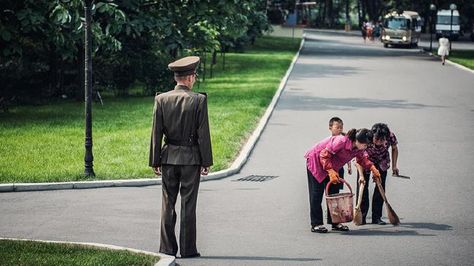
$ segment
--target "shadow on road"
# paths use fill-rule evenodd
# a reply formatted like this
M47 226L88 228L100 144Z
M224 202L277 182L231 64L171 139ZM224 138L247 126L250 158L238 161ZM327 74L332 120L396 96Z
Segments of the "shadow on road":
M329 77L340 76L353 75L359 73L360 69L355 67L345 66L339 66L324 64L315 64L311 63L299 62L297 68L297 74L292 75L292 79L297 81L302 78L316 78ZM309 65L312 67L305 67Z
M278 105L278 109L304 111L338 110L352 110L364 108L380 108L403 109L439 108L445 108L445 106L433 105L428 105L416 103L411 103L404 100L396 100L398 99L390 100L373 99L363 98L334 98L312 97L295 93L291 93L291 88L285 97L285 100L280 102Z
M363 58L378 57L423 57L419 49L397 48L392 48L388 49L383 47L381 44L371 43L364 44L364 43L337 41L333 40L313 39L307 38L305 45L300 54L307 56L315 56L319 58L334 57L338 58L351 57L359 57Z
M444 224L426 223L403 223L399 226L405 228L424 229L426 229L440 231L452 230L452 226Z
M357 236L410 236L437 236L433 234L428 234L418 233L417 231L413 230L400 230L396 229L396 230L391 229L390 231L388 230L383 230L375 228L371 228L367 229L360 229L352 230L348 232L342 234L346 235Z
M321 259L315 258L295 258L279 257L275 257L253 256L203 256L199 259L217 260L230 261L228 260L247 261L275 261L286 262L284 261L291 262L306 262L321 261Z

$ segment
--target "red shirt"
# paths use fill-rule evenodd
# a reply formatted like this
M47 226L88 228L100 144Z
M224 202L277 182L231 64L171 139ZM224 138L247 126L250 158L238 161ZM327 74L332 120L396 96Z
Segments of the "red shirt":
M368 159L368 155L364 150L352 149L353 142L347 137L349 136L331 136L319 142L308 151L306 152L305 157L307 161L307 167L318 182L320 183L325 179L328 174L327 170L331 169L338 170L355 157L358 163L365 169L369 169L374 164Z

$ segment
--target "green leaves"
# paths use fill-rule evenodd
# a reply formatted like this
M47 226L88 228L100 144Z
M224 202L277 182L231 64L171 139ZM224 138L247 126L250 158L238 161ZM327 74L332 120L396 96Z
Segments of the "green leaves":
M166 65L171 59L187 53L202 54L232 47L242 46L253 36L259 35L266 24L265 15L259 17L258 3L264 0L206 0L196 1L188 0L170 1L130 0L94 0L92 8L92 19L91 23L95 81L102 79L104 86L115 86L118 76L128 75L127 82L136 80L150 84L165 83L156 80L156 75L168 80ZM0 65L0 80L8 80L8 87L0 88L0 95L4 95L3 89L16 94L19 87L23 87L25 96L31 87L44 91L46 96L62 94L67 87L76 88L83 78L81 70L84 36L84 8L85 0L51 0L47 1L27 0L2 0L3 13L0 17L0 53L2 61ZM163 73L155 74L149 69L160 69ZM156 62L164 66L150 67ZM147 61L153 59L153 64ZM119 82L123 88L124 82Z
M56 23L61 24L70 23L71 21L71 16L69 13L69 12L63 5L59 4L53 10L50 15L50 19L51 17Z

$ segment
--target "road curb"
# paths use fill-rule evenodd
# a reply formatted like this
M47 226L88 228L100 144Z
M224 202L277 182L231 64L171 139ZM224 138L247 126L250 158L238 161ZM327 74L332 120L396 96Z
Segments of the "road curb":
M101 249L116 250L124 250L129 251L134 253L138 253L155 256L159 256L160 258L159 262L156 263L155 266L161 266L176 265L176 259L174 256L170 256L166 254L161 253L157 253L119 246L114 245L102 244L98 243L80 242L58 241L40 240L28 239L10 238L6 238L0 237L0 240L30 241L45 243L68 244L76 245L95 248Z
M236 159L229 168L217 172L211 173L206 176L201 176L201 181L218 180L238 173L245 164L249 157L256 143L260 137L276 105L285 86L303 47L305 42L305 34L303 34L303 38L300 44L300 46L284 76L280 83L278 88L270 103L256 128L240 152ZM41 183L18 183L0 184L0 192L13 192L36 191L74 189L107 188L105 187L134 187L156 185L161 185L161 178L151 178L149 179L115 180L85 181Z
M119 180L82 181L64 182L38 183L16 183L0 184L0 192L16 192L39 191L53 190L76 189L88 189L95 188L118 187L135 187L155 185L161 185L161 178L150 178L148 179L141 179Z

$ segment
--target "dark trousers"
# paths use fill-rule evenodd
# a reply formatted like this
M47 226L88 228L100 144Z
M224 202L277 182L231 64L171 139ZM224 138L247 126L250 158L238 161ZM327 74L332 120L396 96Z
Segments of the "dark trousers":
M311 226L323 225L323 215L322 206L321 206L324 193L326 186L329 181L329 175L320 183L315 179L311 172L307 169L308 182L309 194L310 206L310 210ZM339 184L335 185L330 185L328 193L329 195L339 193ZM327 215L327 223L332 225L332 221L328 208Z
M344 167L341 167L338 172L339 177L343 179L344 179L344 171L345 173ZM344 184L342 181L339 185L339 189L342 190L344 189Z
M200 166L192 165L162 165L162 196L161 227L160 252L173 255L177 253L178 247L175 234L175 225L177 217L175 209L176 200L179 192L181 196L180 246L180 252L182 256L197 254L196 241L196 209L198 192L200 181Z
M361 205L361 210L363 217L363 221L366 221L366 217L368 213L369 205L369 198L368 187L370 183L374 184L374 189L372 201L372 221L376 221L382 217L382 211L384 202L378 189L376 184L372 182L369 182L371 173L370 171L364 171L364 178L366 182L363 193ZM382 187L383 187L385 191L385 184L387 173L387 171L382 171L376 166L379 171L380 170ZM359 192L359 182L357 182L357 196ZM359 179L359 173L358 176Z

